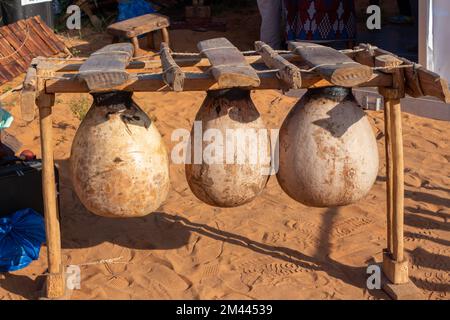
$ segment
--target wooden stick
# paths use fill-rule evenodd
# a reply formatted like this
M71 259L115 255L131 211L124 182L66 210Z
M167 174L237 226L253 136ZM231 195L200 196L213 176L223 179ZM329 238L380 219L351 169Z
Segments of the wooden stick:
M395 177L392 150L394 146L391 138L392 136L392 124L391 113L392 107L391 105L392 99L399 99L405 96L405 92L403 74L401 70L395 68L401 65L402 61L390 55L382 55L375 58L375 67L387 68L382 71L382 72L393 75L393 85L389 88L379 88L379 92L384 96L385 100L384 106L385 128L385 143L386 165L386 185L387 207L387 248L389 253L393 253L393 235L395 228L393 221L393 207L395 203L393 188L394 188L394 179Z
M169 32L167 28L162 28L161 31L162 41L166 43L170 48L170 43Z
M289 89L299 89L302 87L302 83L301 72L299 68L288 61L282 57L276 52L268 45L261 41L255 41L255 48L260 54L266 65L270 68L279 70L277 74L280 80L281 80L286 84Z
M137 74L126 84L109 89L139 92L153 92L172 91L165 83L161 73L155 74ZM85 83L78 81L76 75L65 74L63 79L50 79L46 81L46 91L49 93L78 93L89 92L89 89ZM185 72L184 91L200 91L217 90L222 89L211 75L203 73L193 73ZM284 89L284 84L277 78L276 71L259 72L260 86L250 88L255 90ZM303 88L315 88L332 86L334 85L325 80L319 75L311 73L302 73ZM373 76L369 81L360 85L360 87L392 86L392 75L389 75L377 72Z
M392 132L391 127L391 105L390 100L385 100L384 106L385 128L385 145L386 167L386 187L387 209L387 248L389 252L393 251L392 245L393 241L392 231L393 229L392 225L393 215L393 185L392 181L393 177L392 147L392 141L391 136Z
M53 137L52 132L53 128L52 117L52 110L55 100L55 94L51 94L45 92L45 82L43 77L53 76L53 69L45 63L41 63L37 66L38 84L39 94L37 100L37 104L39 109L42 157L42 180L44 209L46 232L48 259L48 270L49 274L46 280L46 292L48 298L58 298L64 295L65 291L64 270L61 258L61 248L60 225L58 213L53 150Z
M169 47L167 43L163 42L161 45L161 49L160 54L161 58L161 62L163 69L163 79L166 84L173 90L177 92L183 91L184 82L185 78L185 75L181 68L177 65L171 55Z
M23 85L21 93L21 116L23 120L29 122L33 121L35 117L36 103L37 78L36 68L34 67L30 67L27 72Z
M404 255L404 172L403 145L401 111L400 99L391 99L385 98L385 106L390 115L384 121L390 121L390 126L389 130L391 134L390 141L390 155L392 159L390 162L390 168L391 176L388 181L388 197L391 197L391 214L388 210L388 249L383 252L383 270L387 278L394 284L405 284L409 282L408 267L408 262Z
M403 230L404 222L404 176L403 143L400 99L405 97L405 85L404 70L398 68L403 62L399 59L390 55L381 55L376 57L374 62L376 67L382 67L384 73L393 75L393 83L391 87L385 87L379 88L379 92L384 96L385 102L385 113L387 180L387 198L388 203L387 218L388 222L387 235L388 249L384 252L383 259L383 270L389 280L395 284L401 284L409 282L408 271L408 263L404 257L403 238L404 234Z
M392 223L393 231L393 243L392 245L393 249L392 253L394 261L403 262L404 260L404 249L403 242L404 230L403 232L404 224L404 169L403 146L402 128L401 107L400 100L391 100L391 119L392 141L393 171L393 219Z
M134 57L135 57L139 56L140 52L140 47L138 37L132 37L131 40L131 42L134 48Z

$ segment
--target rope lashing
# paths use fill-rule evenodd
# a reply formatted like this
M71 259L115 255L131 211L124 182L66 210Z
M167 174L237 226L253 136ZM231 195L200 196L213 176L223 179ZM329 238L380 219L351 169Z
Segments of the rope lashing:
M396 69L411 68L417 69L421 67L421 65L416 63L411 64L407 64L393 67L372 67L371 69L375 71L388 70ZM309 69L300 69L301 72L309 73L313 72L318 68L326 66L334 66L350 64L356 64L356 62L345 62L337 64L323 64L315 66ZM72 80L72 78L60 76L37 76L37 78L48 80ZM257 70L257 73L267 73L278 72L280 69L270 69L266 70ZM154 75L154 73L141 73L140 76L150 75ZM171 66L166 70L171 70L177 68L177 66ZM224 67L228 65L218 65L217 67ZM248 67L244 65L242 66L233 66L236 67ZM210 69L208 67L208 72Z

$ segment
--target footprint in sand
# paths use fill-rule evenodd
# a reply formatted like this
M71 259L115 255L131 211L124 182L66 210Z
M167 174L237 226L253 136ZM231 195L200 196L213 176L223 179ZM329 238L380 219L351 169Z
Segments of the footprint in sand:
M419 174L411 169L407 168L405 171L405 184L408 186L416 188L420 188L422 186L423 182L422 178L419 175Z
M161 299L168 300L172 299L172 295L170 294L168 289L165 287L159 282L154 280L147 277L146 278L147 282L143 282L145 291L149 293L149 299Z
M152 267L150 273L148 274L149 278L154 279L152 280L159 282L163 286L168 289L179 291L184 291L190 287L190 284L186 281L172 269L171 269L164 265L157 264Z
M129 287L130 286L130 282L126 279L122 277L117 276L113 276L109 281L108 279L107 285L113 288L114 289L125 289Z
M203 265L202 270L203 268L202 275L202 279L212 277L216 277L219 273L220 270L219 263L209 263L205 265Z
M219 276L220 278L224 283L224 284L232 290L239 293L245 293L249 292L251 288L248 285L244 284L241 278L241 273L238 271L229 271L225 272L221 272Z
M283 282L289 282L291 277L294 277L310 273L312 271L293 263L285 262L268 257L262 257L260 258L248 259L236 264L236 270L234 273L239 275L239 279L244 286L251 288L255 285L271 285L273 286Z
M253 297L239 293L235 293L229 293L219 298L219 300L255 300Z

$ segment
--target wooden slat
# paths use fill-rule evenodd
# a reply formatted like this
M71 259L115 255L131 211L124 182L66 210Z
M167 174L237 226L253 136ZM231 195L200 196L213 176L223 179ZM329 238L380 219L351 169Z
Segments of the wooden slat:
M110 89L110 88L122 85L128 81L131 75L125 70L130 61L133 56L134 50L133 46L129 43L119 43L115 44L109 45L93 53L90 57L81 67L78 76L78 78L85 81L91 91L102 91Z
M161 62L163 70L163 78L166 84L173 90L178 92L183 90L185 75L181 68L177 65L171 55L169 46L164 41L161 45L161 49L160 54L161 58Z
M13 77L17 76L19 74L25 70L16 60L14 50L10 45L6 38L2 37L0 37L0 62L4 68L7 73Z
M55 47L51 41L47 36L45 32L37 22L32 18L28 19L26 22L30 28L34 31L36 37L39 37L49 50L51 50L51 55L58 54L56 53L61 52Z
M406 93L412 97L433 96L446 103L450 103L450 92L447 81L434 72L428 70L424 67L418 65L417 69L411 68L404 68L404 72L406 81ZM360 44L357 48L366 50L355 55L356 60L369 66L375 66L375 57L382 55L390 55L402 61L404 65L411 65L414 63L409 60L377 47L370 51L371 46L367 44Z
M23 70L27 70L26 69L31 61L30 54L28 50L23 44L10 29L8 26L4 26L6 27L0 28L0 33L8 42L14 51L17 52L11 57L19 64ZM30 58L26 59L27 55Z
M300 56L304 61L308 65L330 82L337 86L350 87L356 86L367 81L372 76L372 69L356 62L344 54L331 48L312 43L302 42L289 42L289 49Z
M64 50L65 46L56 36L51 30L39 17L35 17L25 20L21 20L15 23L6 26L0 27L0 84L11 80L27 70L33 58L40 56L50 56Z
M8 71L7 73L7 71L1 64L0 66L0 83L3 83L9 81L8 78L10 75Z
M51 41L58 51L62 52L66 50L66 46L64 45L63 41L61 41L50 27L42 20L40 16L36 16L32 18L38 23L41 28L45 33L47 37L45 40L47 40Z
M30 33L29 40L33 41L40 50L41 51L37 54L39 55L46 56L52 56L53 52L43 40L39 36L36 32L32 25L27 22L27 20L21 20L16 23L24 30L28 30L29 31L26 31Z
M125 37L130 38L138 36L147 33L151 31L169 27L170 23L168 17L160 14L152 13L154 14L149 14L130 19L112 24L107 29L108 33L113 35Z
M268 67L274 69L279 69L278 74L279 78L286 84L288 88L293 89L299 89L302 85L301 72L299 68L291 63L281 56L276 52L268 45L261 41L255 41L255 47L256 51L260 52L262 58L267 66Z
M19 22L9 25L10 28L17 31L19 31L15 33L21 34L25 34L24 39L26 39L26 47L30 49L30 50L33 54L33 57L38 56L49 56L48 51L47 53L48 48L43 48L40 41L40 38L36 39L36 37L35 37L32 29L28 27L29 26L23 22L25 21L19 21Z
M229 41L225 38L215 38L217 39L206 40L198 43L198 48L204 56L208 58L212 65L211 72L215 79L217 80L219 88L246 87L258 87L260 83L259 77L254 69L249 65L241 52Z
M34 43L30 38L32 37L27 37L27 35L26 31L21 29L16 23L8 25L8 28L13 32L19 41L19 42L24 44L24 55L23 55L27 62L32 60L35 56L35 54L40 50L34 44ZM26 51L26 55L25 57L25 53Z

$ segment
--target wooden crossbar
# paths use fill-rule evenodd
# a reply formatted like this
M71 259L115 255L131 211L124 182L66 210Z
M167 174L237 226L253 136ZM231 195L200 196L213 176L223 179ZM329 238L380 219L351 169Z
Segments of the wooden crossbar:
M127 83L123 85L109 88L112 90L119 90L137 92L168 92L173 91L165 82L163 73L145 74L134 74ZM87 93L91 91L85 83L77 80L77 76L73 74L62 74L60 79L56 76L45 81L46 93ZM200 91L217 90L222 89L214 77L205 73L200 73L186 72L183 87L183 91ZM258 87L249 87L249 89L256 90L268 90L273 89L280 90L286 88L285 83L278 78L276 69L269 71L264 71L256 72L259 78L260 84ZM302 73L302 88L313 88L334 86L334 85L316 74L310 73ZM358 86L360 87L389 87L392 83L392 76L376 71L368 81Z

